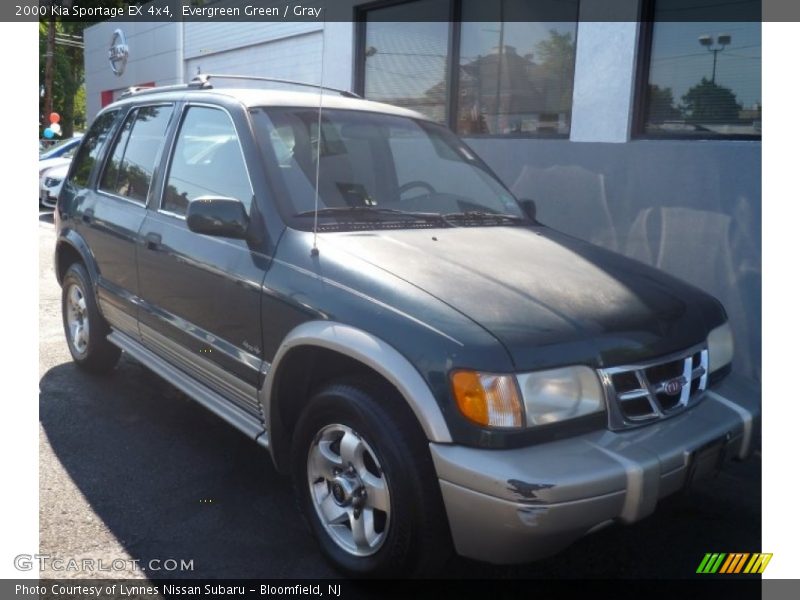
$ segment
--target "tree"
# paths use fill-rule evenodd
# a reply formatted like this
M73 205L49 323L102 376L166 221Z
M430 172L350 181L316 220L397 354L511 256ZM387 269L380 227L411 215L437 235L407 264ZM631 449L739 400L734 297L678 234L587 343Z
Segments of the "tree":
M53 35L61 34L82 36L84 25L78 22L55 21L51 24L47 22L40 22L40 53L46 57L49 47L53 48L52 69L48 82L47 60L40 64L40 78L46 91L50 89L50 94L45 93L41 103L42 127L49 126L49 114L54 111L61 115L62 138L73 136L75 121L85 123L86 119L85 114L76 114L76 97L84 83L84 72L83 49L72 45L53 44L48 40L49 32L52 27ZM85 99L83 108L85 112Z
M672 88L661 88L657 85L649 84L649 113L648 115L650 123L659 124L672 120L680 119L682 115L681 111L675 106Z
M76 41L82 38L84 29L94 23L90 20L65 20L60 17L53 17L52 13L39 22L40 58L40 83L46 92L40 100L41 129L50 125L49 114L54 111L59 113L61 117L62 138L72 137L76 126L85 127L87 121L84 82L84 62L83 49L76 44L59 42L57 37L65 37ZM145 0L68 0L49 0L48 5L107 7L121 8L133 4L144 4Z
M537 43L534 56L542 71L550 77L551 85L557 82L560 89L559 97L561 106L571 106L573 93L573 78L571 74L574 68L576 48L571 32L560 33L553 28L549 32L550 37Z
M742 109L741 105L737 102L735 94L730 89L710 81L704 77L700 83L689 89L687 93L682 97L683 107L688 122L709 124L720 123L734 123L739 121L739 113Z

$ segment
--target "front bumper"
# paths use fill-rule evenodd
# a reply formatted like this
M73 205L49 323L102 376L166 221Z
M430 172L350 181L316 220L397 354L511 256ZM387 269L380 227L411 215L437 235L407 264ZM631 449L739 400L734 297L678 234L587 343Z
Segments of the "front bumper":
M518 563L539 559L554 554L586 534L613 522L632 523L653 513L658 500L683 488L690 477L698 478L714 470L716 459L709 460L709 451L720 457L745 459L754 448L760 418L760 398L757 390L740 381L729 380L706 392L706 397L694 407L675 417L637 429L619 432L605 430L535 446L508 450L490 450L430 443L456 551L463 556L494 563Z

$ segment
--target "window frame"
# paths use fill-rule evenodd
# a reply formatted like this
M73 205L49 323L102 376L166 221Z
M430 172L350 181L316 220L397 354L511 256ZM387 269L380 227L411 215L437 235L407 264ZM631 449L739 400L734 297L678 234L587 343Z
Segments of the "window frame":
M224 112L228 118L236 135L249 186L251 191L251 203L249 208L246 212L249 218L253 212L253 208L257 201L252 175L250 171L242 142L242 135L236 124L236 120L230 110L224 105L190 100L183 103L178 112L178 116L174 131L170 136L163 162L163 171L158 192L155 196L153 209L156 213L186 222L186 216L163 209L163 203L166 189L168 183L175 151L186 116L192 107L197 107L215 109Z
M171 124L175 114L176 102L155 102L146 104L133 104L126 106L127 110L123 110L123 116L119 117L119 121L116 125L116 129L113 136L104 152L101 166L97 172L92 187L93 191L99 195L124 201L140 207L147 207L154 190L154 185L163 156L166 145L162 142L156 155L147 195L143 201L123 196L100 188L102 179L117 143L124 130L124 124L132 114L137 113L139 109L149 107L171 107L172 109L165 133L166 138L170 135ZM126 141L126 152L128 141ZM125 152L122 154L124 160Z
M105 157L107 153L107 145L116 138L120 123L124 120L124 115L128 112L123 108L115 107L113 108L105 109L96 116L77 148L69 167L65 182L74 187L84 190L94 190L96 186L96 181L105 164ZM87 177L85 185L79 185L74 182L74 176L75 172L78 168L77 154L88 140L91 129L95 122L102 116L110 113L116 113L113 119L105 140L99 145L97 157Z
M570 106L570 131L566 133L527 133L459 134L457 129L458 125L458 95L459 83L462 4L464 0L449 0L449 17L445 79L445 107L447 118L442 124L461 138L470 139L554 139L569 140L572 128L571 115L574 102ZM376 0L353 7L353 21L355 25L355 46L353 72L354 91L365 98L366 69L365 56L368 13L375 10L413 3L420 0ZM577 48L580 18L580 12L576 16L575 43ZM572 70L573 85L574 87L576 61L573 61Z
M652 46L655 24L654 20L656 0L643 0L640 19L638 41L636 51L637 62L635 71L634 96L631 129L631 140L687 140L710 141L736 141L761 142L763 135L727 134L697 133L693 134L676 132L664 133L646 132L649 97L649 79L652 54Z

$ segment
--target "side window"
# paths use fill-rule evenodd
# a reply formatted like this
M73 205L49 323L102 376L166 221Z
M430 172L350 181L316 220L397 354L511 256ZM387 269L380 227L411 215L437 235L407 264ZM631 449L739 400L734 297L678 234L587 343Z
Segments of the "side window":
M162 206L163 210L179 215L185 215L189 202L201 196L209 196L234 198L242 202L249 214L253 194L236 130L228 114L221 110L207 107L192 106L187 110L182 123L169 168Z
M119 113L119 110L112 110L97 117L88 132L75 157L73 164L73 170L70 179L73 184L79 187L87 187L92 169L98 158L99 152L108 136Z
M158 154L159 149L164 139L172 110L172 106L149 106L137 109L128 116L116 141L100 181L100 189L109 193L145 203L147 196Z

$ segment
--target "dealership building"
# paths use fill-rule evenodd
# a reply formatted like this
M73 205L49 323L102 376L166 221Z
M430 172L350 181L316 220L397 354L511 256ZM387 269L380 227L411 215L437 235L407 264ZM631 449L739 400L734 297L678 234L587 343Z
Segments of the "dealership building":
M495 171L519 198L534 198L542 223L660 268L714 294L728 309L737 345L735 368L759 389L761 363L761 22L707 19L713 4L705 0L612 0L619 20L592 19L593 11L608 11L609 0L499 0L424 0L365 2L352 3L353 21L147 22L103 22L85 30L86 93L89 118L131 86L166 85L186 82L199 73L243 74L319 83L353 91L368 98L413 108L454 129ZM541 19L542 7L558 4L558 18ZM757 0L732 3L742 10L761 7ZM705 7L703 20L691 20L694 4Z

